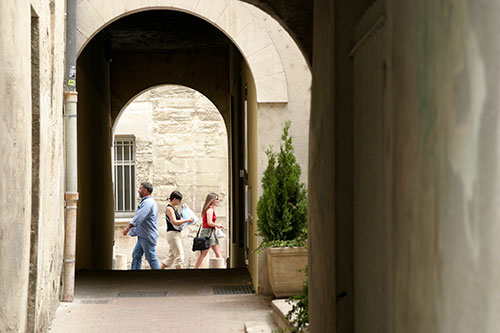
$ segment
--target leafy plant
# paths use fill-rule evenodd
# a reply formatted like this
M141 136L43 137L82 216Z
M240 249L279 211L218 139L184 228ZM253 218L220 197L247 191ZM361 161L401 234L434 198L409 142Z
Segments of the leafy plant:
M289 130L291 122L287 121L283 130L281 146L278 153L273 152L271 147L266 150L268 158L268 165L264 173L262 180L263 193L258 202L257 209L259 235L263 237L263 241L257 250L270 246L304 246L307 238L307 199L305 186L300 180L301 170L294 154L294 150Z
M293 326L291 332L299 332L303 328L307 327L309 322L308 311L308 281L306 280L303 287L303 293L299 295L289 297L287 300L288 303L292 305L292 309L287 313L286 317L290 322ZM306 269L305 269L307 274L307 267Z

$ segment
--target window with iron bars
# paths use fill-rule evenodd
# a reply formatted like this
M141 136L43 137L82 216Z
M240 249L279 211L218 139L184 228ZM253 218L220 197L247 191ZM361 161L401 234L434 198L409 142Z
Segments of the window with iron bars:
M134 213L136 201L135 192L135 141L134 137L128 136L116 136L114 144L114 183L115 205L115 211L118 217L119 215L126 216Z

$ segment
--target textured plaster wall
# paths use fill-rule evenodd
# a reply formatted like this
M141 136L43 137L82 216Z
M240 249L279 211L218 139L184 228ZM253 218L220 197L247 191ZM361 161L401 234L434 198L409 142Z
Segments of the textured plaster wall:
M28 0L12 3L1 2L0 6L1 20L0 49L2 61L6 65L1 67L0 86L0 103L2 120L0 124L0 149L2 156L1 176L5 179L16 180L13 185L6 181L1 183L1 195L0 253L3 258L0 263L0 330L24 330L26 326L28 278L29 270L29 242L31 207L31 144L30 135L19 136L19 133L31 133L31 104L30 69L31 65L30 56L30 12ZM17 255L11 256L14 251Z
M244 5L251 11L256 18L259 24L267 33L271 39L276 49L283 67L286 79L286 86L288 93L288 103L281 105L276 102L272 109L279 110L284 107L285 112L274 111L279 114L279 121L284 122L279 126L284 127L285 120L291 120L292 124L290 130L294 143L295 154L302 169L302 174L301 178L304 183L307 183L308 148L309 136L309 124L311 101L311 71L306 61L299 48L293 39L279 23L261 10L251 5ZM267 134L259 140L261 147L267 144L271 144L278 147L282 132L276 130ZM264 150L260 149L259 162L259 179L260 179L267 164L267 158L265 158ZM265 103L259 103L257 108L269 110ZM260 119L259 123L265 122L265 119Z
M331 309L333 313L336 307L335 278L335 198L336 194L335 185L335 143L336 139L335 124L335 67L332 59L335 59L335 21L331 19L335 15L334 3L326 0L316 2L314 8L313 68L309 146L308 189L308 242L309 256L308 260L309 282L309 309L310 331L315 332L335 332L335 315L323 316L324 309Z
M64 73L63 61L65 52L65 4L57 1L32 1L33 6L37 12L42 13L39 17L50 17L50 20L40 20L39 32L40 54L40 139L39 204L37 265L36 296L33 327L35 331L42 331L46 329L57 306L60 289L60 276L62 269L62 262L64 239L64 156L63 123L62 111L63 107L63 98L62 94Z
M362 316L354 316L352 322L344 322L344 298L337 298L339 290L332 276L343 274L332 258L341 259L330 239L339 240L349 220L339 221L337 198L353 190L352 185L340 181L346 165L341 162L338 142L353 128L347 115L351 108L342 102L353 87L351 74L342 75L349 50L347 33L354 28L354 22L339 26L331 24L331 17L347 18L355 17L356 9L343 1L320 1L315 3L315 25L313 58L314 74L311 124L309 177L310 201L310 319L312 331L333 331L336 327L363 332L496 332L500 327L498 312L498 240L500 233L498 222L499 103L498 99L500 46L495 34L499 27L496 15L500 8L495 1L420 1L385 1L386 52L382 76L377 85L386 95L383 99L378 128L369 128L354 134L354 157L369 145L384 157L380 165L367 171L373 178L353 189L359 193L381 197L367 199L377 213L375 217L362 216L364 212L353 212L358 219L353 230L354 238L360 236L358 227L376 226L374 218L380 221L380 211L388 233L387 253L373 251L375 262L387 255L387 295L380 298L373 297L381 290L371 290L362 284L354 285L359 295L354 306ZM380 301L379 306L387 306L385 317L375 328L362 320L372 320L366 303ZM371 236L365 229L363 235L367 243L357 242L352 251L366 250L368 243L379 241L377 229ZM354 103L373 94L362 90L374 82L357 82ZM320 309L337 307L336 318L320 315ZM368 140L378 130L383 140ZM361 263L361 269L368 269L373 262ZM337 216L335 223L324 223L331 216ZM370 165L356 165L354 170L362 170ZM376 268L374 279L380 277L380 267ZM349 267L347 259L341 268Z
M425 331L454 332L495 332L500 329L499 306L499 249L500 227L498 223L500 191L499 176L499 102L498 98L500 63L498 57L500 45L496 36L500 25L497 18L500 8L500 3L493 1L445 1L401 2L393 1L391 5L393 13L393 76L394 180L392 234L392 285L396 287L391 291L394 331L418 332Z
M183 200L199 217L207 194L211 192L218 193L221 199L216 210L218 222L228 227L228 208L229 204L228 189L228 139L225 124L220 113L210 100L195 90L181 86L169 85L155 88L137 97L120 115L114 129L114 135L134 135L136 144L136 188L144 181L152 182L154 188L153 195L158 204L160 212L159 220L160 234L157 249L159 260L165 259L170 252L166 237L165 210L169 202L168 197L173 190L179 190L183 195ZM135 237L124 237L121 232L131 218L117 218L115 224L115 254L124 254L127 259L127 266L130 267L131 254L136 241ZM192 239L195 235L201 222L187 227L181 232L185 259L183 268L193 267L198 254L191 251ZM224 258L228 257L228 238L219 239ZM210 257L214 257L213 251L210 251ZM145 261L144 269L149 267Z
M366 188L367 183L379 181L365 174L381 172L374 158L380 149L375 142L377 138L371 133L378 130L378 126L370 120L378 120L373 114L377 108L375 104L380 94L378 89L373 89L374 73L378 73L382 64L371 61L375 56L370 54L365 56L366 62L375 68L363 71L363 79L357 84L363 88L355 92L353 77L355 60L349 55L354 46L365 34L371 26L365 27L361 36L354 35L355 27L373 2L372 0L354 1L336 1L334 27L335 49L334 76L338 84L334 85L334 109L333 128L325 130L335 132L334 149L323 152L323 154L334 153L336 165L327 172L332 172L337 193L334 206L329 213L330 217L320 221L320 228L335 228L335 295L342 295L336 304L337 308L336 329L341 332L354 330L354 304L355 294L363 294L363 290L370 289L370 285L381 279L370 279L371 269L381 270L379 262L375 260L372 266L366 264L362 273L354 275L355 270L354 265L356 258L364 259L376 252L383 253L383 246L374 245L384 241L372 236L373 242L366 243L359 233L355 234L356 217L355 204L361 207L368 206L373 202L380 200L379 189L372 189L365 194L362 201L357 203L354 199L356 184L361 184L361 188ZM367 123L372 132L358 134L354 131L359 124L355 122L356 113L354 109L356 105L363 105L362 121ZM359 225L370 235L375 234L369 229L374 227L373 220L360 220ZM384 309L381 303L376 303L375 310L363 313L368 317L373 318ZM362 287L355 289L354 280L365 277L368 283ZM355 241L362 244L360 251L354 248ZM370 307L373 302L363 302L362 308ZM357 214L372 214L366 208ZM356 170L361 172L362 177L354 178ZM354 161L356 157L363 161L356 166ZM371 35L366 40L367 44L374 39ZM384 296L384 291L379 288L378 292ZM355 151L355 145L363 148ZM356 101L353 96L362 97ZM376 295L369 300L377 299ZM328 108L322 111L328 113ZM322 46L318 45L321 53ZM363 327L356 325L356 329ZM328 94L325 90L322 94ZM325 118L330 116L323 114ZM320 130L316 128L310 131ZM326 147L330 143L325 142Z
M356 325L356 330L360 332L387 332L387 301L388 241L387 232L389 215L386 210L387 194L389 189L385 187L391 169L384 163L392 157L382 143L388 139L386 127L382 125L387 112L384 92L384 62L386 58L385 36L386 26L371 30L370 38L360 44L353 54L353 99L354 103L353 118L353 166L353 192L354 265L354 298ZM363 20L355 26L362 25L376 7L372 7L370 11L363 15ZM344 297L343 302L349 300Z
M0 331L44 330L58 303L58 298L62 259L63 229L63 198L62 105L63 97L62 93L64 44L64 5L53 1L32 1L32 10L28 1L0 2L0 56L2 63L0 70L0 112L2 120L0 124L0 152L2 159L0 174L3 180L1 186L0 257ZM38 16L38 52L33 53L36 73L33 88L31 82L31 14ZM32 159L34 155L40 157L39 168L35 173L38 178L33 181L39 185L32 186ZM35 107L34 126L44 130L35 132L38 136L32 148L32 94ZM32 187L38 204L32 209ZM30 256L30 232L33 245Z

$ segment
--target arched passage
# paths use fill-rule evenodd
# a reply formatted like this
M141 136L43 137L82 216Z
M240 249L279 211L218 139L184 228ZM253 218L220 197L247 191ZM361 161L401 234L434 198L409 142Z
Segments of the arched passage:
M78 219L77 268L111 269L113 237L114 204L111 183L112 168L109 156L112 139L111 130L120 112L129 101L146 89L163 84L181 84L195 88L209 98L220 111L226 127L233 135L228 141L232 142L231 155L238 156L242 150L233 142L239 142L237 123L242 104L241 91L241 72L245 65L241 56L224 34L206 22L194 16L175 11L160 10L138 12L113 23L97 34L80 55L78 60L79 108L79 126L78 130L80 207ZM100 196L95 195L95 188L103 189ZM234 83L231 88L231 75Z
M138 95L122 110L113 127L113 172L115 203L114 257L118 259L114 263L114 269L130 269L131 255L136 241L134 237L123 236L122 231L132 218L139 199L134 195L142 181L149 180L154 184L154 197L160 210L159 229L160 234L157 246L158 259L171 269L174 262L168 260L171 245L168 240L164 215L170 193L175 190L183 194L182 204L186 204L199 216L207 193L216 192L220 198L217 210L217 221L228 228L229 188L228 157L228 132L221 114L211 101L197 91L187 87L178 85L165 85L152 88ZM191 251L192 239L199 226L198 223L185 226L179 235L182 245L183 261L180 265L182 269L192 268L198 254ZM219 240L224 259L229 258L229 241L226 237ZM149 269L147 262L143 262L143 268ZM202 267L208 266L208 258Z
M125 17L108 25L101 33L112 52L111 56L110 74L112 78L111 105L111 113L113 122L119 112L135 95L151 87L167 83L188 86L202 93L214 102L226 120L229 109L227 94L229 85L229 49L231 42L220 31L201 19L178 11L157 10L139 12Z
M266 21L266 16L256 18L255 9L241 8L234 13L235 4L225 6L220 15L232 15L231 23L225 31L201 14L175 7L163 6L124 8L112 1L105 11L99 3L79 10L79 14L93 8L95 15L80 15L87 21L79 21L79 53L77 74L79 97L79 188L80 196L77 250L77 268L111 268L113 227L112 190L96 198L92 188L111 188L111 165L109 154L112 139L111 129L119 112L132 98L145 89L162 84L180 84L192 87L207 96L220 110L229 132L231 205L230 218L234 224L231 248L235 261L230 263L231 267L246 266L245 257L258 242L256 236L246 241L245 233L254 235L256 226L246 223L245 211L252 212L254 217L260 188L260 177L265 167L265 146L279 144L280 132L276 128L289 119L296 122L291 131L296 134L297 154L305 172L307 168L307 137L308 133L310 72L298 49L289 36L281 38L284 33L276 23ZM260 260L257 255L251 255L248 263L255 281L267 279L267 271L258 271ZM230 26L242 15L248 18L247 26L230 33ZM298 55L298 60L283 64L277 50L286 55ZM280 39L277 45L266 32L273 28L276 32L273 40ZM240 178L241 170L248 172L248 179ZM108 17L107 21L96 24L96 18ZM243 31L254 26L253 33L244 35ZM233 40L246 36L237 46ZM251 194L251 200L245 200L245 193ZM81 2L80 6L86 7L90 2ZM97 29L91 33L90 25ZM267 29L260 28L263 23ZM118 9L109 9L116 5Z

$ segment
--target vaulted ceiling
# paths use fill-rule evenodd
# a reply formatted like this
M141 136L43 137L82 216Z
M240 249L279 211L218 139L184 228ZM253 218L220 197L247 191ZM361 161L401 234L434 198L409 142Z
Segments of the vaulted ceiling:
M111 40L113 51L148 52L159 52L173 50L188 50L226 47L230 44L230 40L219 30L212 25L197 17L177 11L161 10L151 11L141 12L127 16L109 25L103 32L108 40Z
M112 41L114 50L145 51L162 50L203 48L224 46L230 43L229 39L217 29L208 23L191 15L174 11L151 11L130 15L121 19L107 27L104 32L108 38ZM258 7L266 12L279 22L291 35L297 43L310 65L312 57L312 42L313 0L241 0Z

